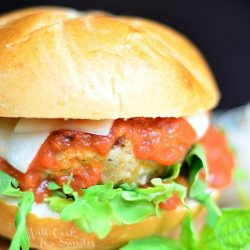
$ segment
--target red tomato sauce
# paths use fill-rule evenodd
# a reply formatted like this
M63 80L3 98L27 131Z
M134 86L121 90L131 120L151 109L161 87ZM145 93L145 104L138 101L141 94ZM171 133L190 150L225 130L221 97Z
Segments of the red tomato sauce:
M204 137L198 142L204 147L206 154L208 164L209 172L209 183L211 187L217 188L221 188L226 186L230 184L232 179L233 170L235 165L235 159L233 154L229 147L228 143L224 134L224 133L219 131L213 127L210 127Z
M178 206L182 205L182 204L177 193L173 193L175 194L164 202L161 202L159 205L162 210L175 210ZM188 180L181 176L178 176L175 180L175 182L188 188Z
M181 202L177 194L175 192L174 195L170 198L165 201L166 202L161 202L159 205L160 209L165 210L172 210L176 209L180 204L181 206Z
M136 158L143 160L152 160L160 164L167 166L171 165L182 159L191 146L195 143L196 139L196 133L186 120L182 118L135 118L133 119L124 120L120 119L116 121L113 128L111 132L116 138L123 137L130 139L132 142Z

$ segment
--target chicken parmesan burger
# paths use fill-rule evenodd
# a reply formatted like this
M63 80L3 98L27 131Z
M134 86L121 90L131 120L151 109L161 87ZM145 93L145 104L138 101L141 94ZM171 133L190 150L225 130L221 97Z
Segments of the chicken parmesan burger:
M205 207L207 223L213 225L221 213L214 201L221 190L230 183L234 164L234 159L223 133L210 124L210 111L218 103L219 93L215 80L204 58L195 46L185 37L167 26L139 18L113 16L105 13L95 12L82 13L69 9L42 7L13 12L0 17L0 207L0 235L11 240L10 249L117 249L133 239L151 235L168 234L181 223L187 212L195 216Z

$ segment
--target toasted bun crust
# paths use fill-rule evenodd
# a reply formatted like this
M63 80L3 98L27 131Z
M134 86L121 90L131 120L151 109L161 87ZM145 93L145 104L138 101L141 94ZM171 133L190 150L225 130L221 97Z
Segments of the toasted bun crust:
M17 10L4 14L0 16L0 25L1 25L13 22L14 20L19 19L26 16L42 13L50 13L54 15L58 15L67 16L70 14L73 15L71 16L78 15L78 12L76 10L63 7L53 6L42 6L38 7L33 7Z
M126 118L139 116L152 117L179 117L206 111L214 107L219 99L219 93L212 74L200 52L185 37L165 26L149 21L135 18L116 17L98 13L82 13L62 8L44 7L19 11L0 17L0 54L2 59L0 63L0 116L9 117L104 119Z
M154 216L152 216L139 223L130 225L113 226L111 233L103 240L98 239L94 234L86 234L75 227L73 224L62 221L53 215L48 217L40 217L42 212L40 210L38 216L34 210L27 216L27 227L32 248L47 250L61 249L106 250L117 249L125 244L130 240L157 234L166 235L172 235L174 231L182 221L186 213L186 208L179 206L178 209L170 211L162 211L161 218ZM0 235L10 239L12 238L15 232L14 219L16 211L16 205L11 204L0 198L0 221L5 221L5 223L0 223ZM197 203L193 202L190 205L190 211L193 216L199 215L202 209ZM218 198L218 194L217 190L213 195L215 199Z

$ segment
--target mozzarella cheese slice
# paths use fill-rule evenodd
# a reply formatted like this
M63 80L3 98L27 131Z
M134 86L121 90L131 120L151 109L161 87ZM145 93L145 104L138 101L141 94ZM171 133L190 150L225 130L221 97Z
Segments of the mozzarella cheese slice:
M200 139L204 136L210 125L210 118L208 113L207 113L196 114L198 115L188 116L184 118L188 121L188 122L193 128L195 131L197 135L197 138Z
M41 146L48 136L50 132L38 133L31 133L27 135L27 133L20 133L18 134L14 133L15 124L17 123L17 120L0 118L0 156L12 165L16 169L23 173L27 172L29 166L32 161L39 150Z
M82 120L76 120L68 119L70 120L58 119L37 119L27 118L23 118L21 119L20 119L15 128L15 133L38 133L51 132L53 131L67 129L80 131L88 133L93 134L104 136L108 135L110 131L113 124L113 120L86 120L88 119Z

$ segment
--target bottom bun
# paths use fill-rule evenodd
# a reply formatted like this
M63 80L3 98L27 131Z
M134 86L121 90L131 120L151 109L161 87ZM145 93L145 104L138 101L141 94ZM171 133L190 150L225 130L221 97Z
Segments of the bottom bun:
M39 204L27 217L27 228L32 248L48 250L61 249L104 250L117 249L131 240L156 234L171 235L181 222L185 216L187 209L181 206L174 210L161 212L161 217L151 216L139 223L130 225L114 225L110 234L103 240L98 239L94 234L86 234L75 227L72 223L64 222L55 216L53 212L49 212L49 207L42 204L39 211ZM0 199L0 222L0 235L10 239L12 238L15 232L14 219L17 208L16 204L5 199ZM189 205L192 216L198 215L202 210L201 206L190 200ZM219 194L216 190L212 195L216 200ZM40 210L48 210L45 212Z

